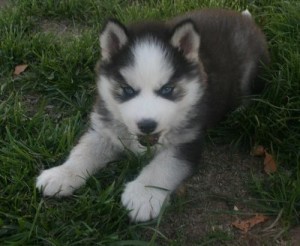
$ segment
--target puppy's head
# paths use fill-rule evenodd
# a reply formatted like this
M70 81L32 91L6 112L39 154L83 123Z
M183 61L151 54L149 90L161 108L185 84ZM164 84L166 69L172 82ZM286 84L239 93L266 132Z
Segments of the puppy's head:
M205 85L205 77L199 57L200 37L193 23L188 20L181 23L172 28L162 25L152 25L139 26L138 31L133 28L127 28L116 20L112 20L107 22L100 36L101 54L102 58L97 85L99 94L106 107L114 119L126 125L129 132L137 136L141 144L145 145L146 141L151 145L156 143L171 130L185 124L191 119L192 109L202 97Z

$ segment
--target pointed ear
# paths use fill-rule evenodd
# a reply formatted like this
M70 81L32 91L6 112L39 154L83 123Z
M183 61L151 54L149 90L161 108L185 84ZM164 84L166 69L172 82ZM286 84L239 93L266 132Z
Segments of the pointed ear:
M119 21L115 20L109 20L104 27L100 35L100 43L102 60L109 60L113 54L114 54L120 50L128 41L128 37L126 28Z
M187 20L183 22L182 22L175 27L171 36L171 40L170 41L172 45L182 51L184 55L188 60L196 62L199 60L200 37L200 36L195 27L193 22L191 20Z

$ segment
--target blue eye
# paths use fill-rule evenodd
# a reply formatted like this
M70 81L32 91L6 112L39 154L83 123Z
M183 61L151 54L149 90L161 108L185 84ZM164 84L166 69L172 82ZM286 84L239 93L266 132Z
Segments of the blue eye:
M173 92L174 88L173 86L166 86L168 85L164 86L159 90L159 94L163 96L171 96Z
M126 84L121 84L123 85L120 85L113 91L115 96L116 100L119 100L121 102L125 102L133 98L139 94L139 90L136 90L134 89L130 86Z
M134 96L136 93L134 89L133 88L129 86L124 86L126 87L122 87L124 95L128 96L129 97Z

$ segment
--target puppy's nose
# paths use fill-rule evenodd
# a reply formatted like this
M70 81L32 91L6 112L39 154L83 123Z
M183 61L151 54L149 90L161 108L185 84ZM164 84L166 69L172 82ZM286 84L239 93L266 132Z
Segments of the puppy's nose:
M150 119L145 119L137 123L138 128L139 128L142 133L149 134L153 132L153 130L154 132L157 126L157 122L154 121Z

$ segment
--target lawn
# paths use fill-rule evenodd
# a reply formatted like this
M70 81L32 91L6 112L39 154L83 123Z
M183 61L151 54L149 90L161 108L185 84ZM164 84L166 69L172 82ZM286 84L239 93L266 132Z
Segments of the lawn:
M254 175L249 188L259 204L260 211L274 217L280 215L279 222L286 230L300 223L300 98L300 1L267 0L255 1L179 0L167 1L77 0L48 1L42 0L13 0L5 2L0 9L0 245L143 245L154 244L158 241L171 245L179 245L179 238L167 238L160 233L160 224L168 210L157 221L141 224L129 223L126 212L120 204L120 196L124 183L135 175L137 170L147 161L148 156L136 156L131 153L125 153L125 158L112 164L106 169L89 179L86 186L77 191L74 196L66 199L43 199L35 188L35 178L42 169L61 164L86 127L88 115L95 95L94 68L99 57L99 47L98 38L101 27L107 18L114 17L126 23L143 19L164 19L194 9L204 7L223 7L241 11L248 8L267 36L272 61L263 78L267 81L267 87L261 96L253 98L253 103L245 109L233 113L226 121L209 133L208 142L226 142L249 149L255 145L263 145L276 161L278 169L275 173L258 178ZM15 67L22 64L28 65L25 71L19 75L14 74ZM225 234L215 234L221 241ZM208 237L200 240L204 243L212 239ZM179 216L184 215L184 209L179 211ZM175 201L171 206L177 206Z

